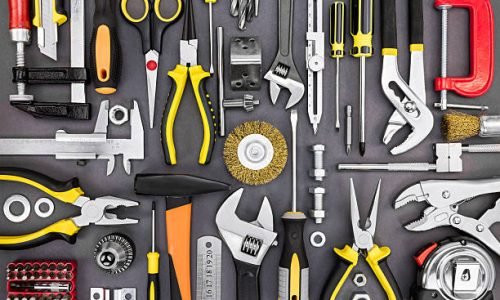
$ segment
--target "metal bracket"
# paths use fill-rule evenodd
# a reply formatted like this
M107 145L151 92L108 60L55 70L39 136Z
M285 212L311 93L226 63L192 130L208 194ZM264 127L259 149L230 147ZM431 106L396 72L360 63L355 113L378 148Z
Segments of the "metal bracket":
M230 67L231 89L237 91L245 91L258 90L261 88L262 68L262 48L259 39L255 37L232 37L230 44Z

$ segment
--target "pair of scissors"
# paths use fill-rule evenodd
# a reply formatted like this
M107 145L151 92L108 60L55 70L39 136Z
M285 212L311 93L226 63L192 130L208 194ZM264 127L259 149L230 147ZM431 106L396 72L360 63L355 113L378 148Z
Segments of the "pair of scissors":
M150 124L150 128L154 128L154 119L155 103L159 58L162 48L162 42L163 34L167 27L173 24L180 19L183 8L183 0L173 0L177 2L177 7L174 13L170 16L166 17L162 14L160 6L162 0L143 0L143 10L139 12L135 11L141 0L121 0L121 11L124 17L140 31L142 42L143 52L145 56L145 63L147 79ZM135 17L137 12L140 17Z

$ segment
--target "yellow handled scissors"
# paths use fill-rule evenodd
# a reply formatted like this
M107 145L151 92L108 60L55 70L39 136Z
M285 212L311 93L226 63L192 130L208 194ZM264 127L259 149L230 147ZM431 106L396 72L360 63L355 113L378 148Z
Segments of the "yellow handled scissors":
M160 7L161 0L143 0L143 10L137 11L137 7L141 0L121 0L121 11L124 17L140 31L142 42L143 52L145 56L145 67L147 76L148 96L150 123L152 129L154 125L154 116L157 78L159 59L162 49L162 44L163 34L167 27L180 19L183 8L183 0L175 0L178 6L172 16L165 17L162 13Z

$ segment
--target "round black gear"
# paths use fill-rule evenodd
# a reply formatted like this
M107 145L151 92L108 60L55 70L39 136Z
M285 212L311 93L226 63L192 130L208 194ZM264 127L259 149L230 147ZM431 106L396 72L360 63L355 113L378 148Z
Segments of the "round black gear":
M127 270L135 259L135 246L132 240L128 236L118 233L114 233L105 236L99 240L95 247L94 256L97 264L101 269L110 274L118 274Z

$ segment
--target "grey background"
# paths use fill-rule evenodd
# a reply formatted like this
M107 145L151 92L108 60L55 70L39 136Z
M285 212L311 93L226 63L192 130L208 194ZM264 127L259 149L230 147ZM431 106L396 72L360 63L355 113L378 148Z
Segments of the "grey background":
M307 175L313 161L308 147L314 143L326 143L327 149L325 156L328 175L323 185L327 188L326 207L328 216L325 223L319 226L308 220L305 230L306 240L312 231L321 230L327 234L326 246L319 249L306 245L310 261L310 299L318 299L324 283L336 260L330 248L352 242L348 202L348 177L354 177L362 215L367 214L378 177L383 179L379 217L376 240L379 245L388 245L393 251L388 261L406 298L416 275L416 267L411 256L428 243L460 234L451 228L442 228L423 233L409 233L401 225L417 217L424 207L418 206L395 212L392 208L392 202L402 189L421 180L436 178L479 178L496 176L500 163L494 154L464 154L464 172L460 174L410 173L399 174L381 173L338 173L334 167L340 162L394 162L433 161L431 144L442 140L439 128L441 113L435 110L436 124L430 136L417 149L393 158L381 141L383 130L393 108L383 95L379 81L381 69L380 42L380 4L376 1L374 56L367 63L367 155L363 158L359 156L357 147L358 61L348 56L342 60L341 105L352 104L354 108L354 152L347 158L344 151L344 133L334 130L334 60L326 58L324 97L324 112L318 135L314 136L308 120L306 98L299 103L298 180L299 208L306 211L313 205L307 189L316 183ZM30 168L61 180L78 177L83 188L91 196L112 195L139 200L143 205L126 213L141 220L140 225L110 228L94 226L83 229L75 246L59 241L26 251L0 251L0 267L19 259L75 259L78 263L78 298L89 299L89 287L137 287L140 299L146 298L146 253L149 249L149 217L151 200L155 200L161 212L165 204L164 199L135 196L133 190L133 176L127 176L118 163L113 176L105 177L106 162L92 161L80 168L72 161L57 161L51 157L0 157L0 165ZM178 47L182 26L180 22L166 30L160 65L157 96L156 125L154 131L148 128L146 83L139 33L118 15L120 40L123 50L123 74L118 92L110 97L111 103L128 105L131 99L138 99L146 132L146 160L133 162L133 173L160 172L195 174L229 182L236 188L240 186L225 170L222 159L223 138L217 141L211 165L203 167L196 164L201 133L197 111L190 90L183 101L176 124L176 134L179 157L179 166L168 167L162 162L163 156L159 139L159 120L171 84L167 76L168 70L173 69L179 58ZM11 107L8 102L8 95L16 91L11 81L11 69L15 61L15 45L9 40L7 0L0 5L3 16L0 20L0 40L4 41L0 63L1 102L0 102L1 137L52 137L57 129L83 133L92 131L100 102L104 97L95 93L90 84L87 89L87 99L93 106L93 121L79 122L37 120ZM214 23L225 27L226 53L230 53L227 41L232 36L259 36L263 45L263 67L265 72L274 59L277 47L277 1L262 1L259 17L243 33L236 29L237 20L229 15L229 1L219 1L214 7ZM117 276L106 275L96 267L91 253L99 237L112 232L122 232L132 237L136 243L137 257L129 271ZM274 210L276 228L280 234L284 230L278 217L290 207L291 195L290 163L285 172L269 185L246 188L238 213L247 220L255 218L263 196L269 196ZM237 110L228 112L227 125L229 130L244 121L257 119L271 122L290 140L289 114L284 109L287 98L284 94L273 108L268 96L268 85L265 81L260 92L261 104L252 114ZM432 81L439 73L440 33L440 15L433 7L433 1L424 0L427 88L428 104L439 98L433 90ZM468 71L468 16L467 11L456 9L450 12L450 57L449 75L465 75ZM220 193L195 197L192 233L192 244L201 235L217 235L214 219L217 209L228 194ZM60 29L59 63L54 63L39 53L36 44L36 31L33 29L33 43L27 50L28 66L69 66L69 22ZM294 38L295 61L304 81L306 77L304 46L307 18L307 1L295 1ZM278 264L281 248L277 247L268 253L261 270L261 299L277 299ZM16 224L8 222L0 211L0 227L2 235L31 232L75 211L58 203L55 215L49 220L42 220L32 214L27 222ZM407 77L409 62L408 43L408 1L397 1L400 72ZM194 0L199 41L199 61L208 69L209 63L207 5L202 1ZM69 100L69 86L30 86L28 90L40 101ZM235 272L229 251L224 247L223 299L235 299ZM157 223L159 248L162 254L161 271L163 299L168 299L167 271L168 267L164 234L163 213ZM488 94L478 99L460 99L453 94L449 101L491 105L490 114L498 114L498 85L495 84ZM477 217L493 203L495 196L486 196L465 206L464 213ZM384 294L363 263L360 267L370 276L367 290L374 299L384 299ZM1 191L3 199L13 193L23 193L36 200L37 193L27 189L7 186ZM87 1L87 46L91 35L94 1ZM110 127L110 137L127 137L128 127ZM349 280L341 296L347 300L354 288ZM324 28L328 32L328 7L332 1L326 1L324 8ZM208 89L216 97L216 79L208 80ZM195 263L192 267L192 286L195 291ZM229 90L229 82L226 77L228 97L238 94ZM5 297L5 284L0 284L0 296ZM496 12L500 10L499 2L491 1ZM499 141L472 139L471 143ZM346 40L348 50L352 42L349 35ZM194 263L196 250L194 246L191 256ZM225 63L229 71L229 58L226 54ZM404 138L403 134L397 136L398 143Z

